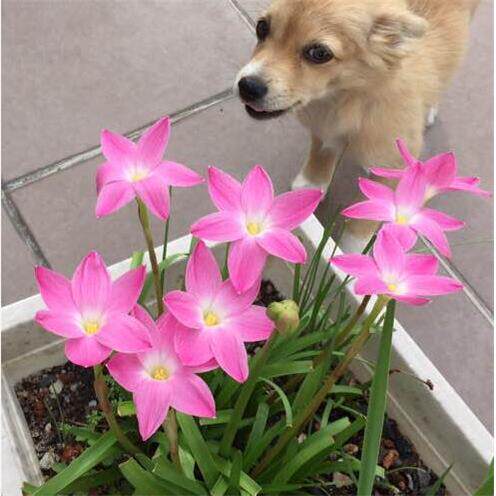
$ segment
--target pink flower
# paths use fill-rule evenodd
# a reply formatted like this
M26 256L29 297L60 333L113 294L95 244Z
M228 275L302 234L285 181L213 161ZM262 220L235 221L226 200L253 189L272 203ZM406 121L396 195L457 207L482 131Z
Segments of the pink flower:
M244 382L248 376L248 362L244 342L253 342L267 339L273 330L273 323L265 314L265 308L252 304L256 297L259 289L259 281L243 294L238 294L230 280L223 281L215 259L203 242L199 242L194 251L187 265L186 274L186 291L172 291L165 296L164 301L170 312L186 327L178 328L175 337L175 348L183 363L192 366L204 363L214 358L225 372L239 382Z
M274 198L273 185L269 176L261 166L256 165L249 173L242 184L227 174L213 167L209 168L208 186L211 198L219 211L201 218L191 228L192 234L204 240L227 242L233 242L230 248L228 259L228 267L232 283L238 292L245 292L260 278L268 253L293 263L305 263L307 255L305 249L297 237L289 232L294 229L312 214L322 197L322 192L318 190L300 190L283 194Z
M460 283L452 278L436 275L438 266L436 258L432 255L416 254L408 254L396 238L387 231L381 230L374 245L373 257L359 254L347 254L333 257L329 262L345 272L357 278L354 290L357 295L386 295L399 301L414 305L421 305L431 301L425 296L441 295L458 291L463 287Z
M145 267L142 266L129 271L112 283L103 259L97 252L90 252L80 263L70 281L61 274L40 266L35 268L35 274L41 295L49 310L38 311L35 318L36 322L50 332L66 338L65 353L68 359L74 363L86 367L98 364L107 358L113 349L122 352L133 352L144 351L150 347L148 331L140 322L128 314L135 304L140 294L145 279Z
M171 314L163 314L156 324L142 307L136 306L133 311L134 316L146 326L150 334L152 345L151 349L142 353L130 354L118 353L110 359L107 365L109 372L123 388L133 393L133 398L136 408L140 435L144 441L152 436L165 420L170 406L186 414L202 417L215 417L215 401L207 385L196 373L211 370L218 366L214 361L198 367L185 366L174 351L173 338L178 327L182 327Z
M433 157L424 162L421 162L411 155L406 146L405 140L399 139L395 142L399 150L407 167L411 167L416 164L419 164L426 181L426 186L424 202L426 202L435 196L439 194L451 191L464 191L482 196L491 196L490 192L483 190L479 188L480 179L476 177L468 177L456 176L457 169L456 158L453 153L444 153ZM397 169L379 168L375 167L370 169L373 174L382 177L396 179L400 179L403 175L406 169Z
M412 164L402 176L394 192L385 185L363 178L359 178L359 188L368 200L357 203L345 209L342 214L348 217L386 222L389 231L394 233L406 249L410 249L416 242L417 234L423 234L444 256L451 257L451 251L444 231L452 231L460 229L465 225L462 221L436 210L423 207L426 185L422 169L419 164Z
M102 152L107 161L98 168L96 179L98 197L95 212L97 217L106 216L116 211L137 197L143 201L154 215L164 220L168 217L170 209L169 186L189 187L204 182L203 178L183 165L173 162L162 160L169 136L170 130L170 121L168 117L164 117L147 130L142 136L137 144L122 136L107 130L102 130L101 141Z

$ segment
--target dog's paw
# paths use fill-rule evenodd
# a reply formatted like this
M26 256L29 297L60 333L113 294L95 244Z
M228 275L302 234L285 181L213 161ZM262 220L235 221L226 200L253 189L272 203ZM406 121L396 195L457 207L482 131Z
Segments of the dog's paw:
M309 180L300 172L293 181L291 187L292 190L303 189L319 189L325 193L327 191L329 184L327 183L318 184L313 182Z
M432 106L434 107L430 107L426 117L426 121L425 124L427 128L429 128L434 125L435 122L438 114L438 107L436 106Z

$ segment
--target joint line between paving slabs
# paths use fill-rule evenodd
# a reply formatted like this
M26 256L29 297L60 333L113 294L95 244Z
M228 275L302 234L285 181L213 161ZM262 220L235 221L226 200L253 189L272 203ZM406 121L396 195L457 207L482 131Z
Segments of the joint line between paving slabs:
M66 170L83 163L100 155L101 151L100 146L96 146L82 152L69 156L58 161L25 174L13 179L4 182L2 190L8 193L28 185L62 171ZM232 89L230 88L175 112L169 114L173 124L178 122L218 104L226 101L233 97ZM128 138L134 140L140 137L155 121L146 124L126 134Z
M51 266L48 260L45 256L40 246L31 230L25 221L15 202L8 193L2 190L2 204L11 223L19 236L31 253L36 264L45 266L51 268Z
M248 25L249 29L254 33L255 31L256 24L254 20L248 13L240 4L238 0L228 0L230 4L233 8L240 16L244 22Z
M442 266L450 276L460 281L463 285L463 290L467 297L477 310L489 323L494 328L494 321L492 312L477 291L466 279L458 268L451 262L442 257L434 247L424 236L420 236L421 240L431 253L435 256Z

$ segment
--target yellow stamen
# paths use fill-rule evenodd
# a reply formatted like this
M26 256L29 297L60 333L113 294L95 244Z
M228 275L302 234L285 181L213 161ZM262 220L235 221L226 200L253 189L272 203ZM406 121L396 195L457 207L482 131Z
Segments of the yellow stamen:
M388 284L387 287L390 292L396 292L397 290L397 286L398 285L390 283L392 284Z
M131 179L132 182L138 182L144 179L148 176L148 171L144 169L135 169L132 174L130 179Z
M397 214L396 217L396 223L401 225L405 225L408 224L408 220L409 220L407 216L402 214Z
M249 222L246 226L247 230L250 235L257 235L262 231L261 226L259 223L253 222Z
M95 320L88 320L83 323L83 327L86 334L90 335L94 335L100 331L101 325L99 321Z
M208 312L206 312L204 316L204 321L207 326L214 326L218 324L219 324L219 320L218 316L214 313L210 311Z
M170 375L169 371L165 367L161 366L158 366L153 369L151 376L152 378L158 380L164 380L168 379Z

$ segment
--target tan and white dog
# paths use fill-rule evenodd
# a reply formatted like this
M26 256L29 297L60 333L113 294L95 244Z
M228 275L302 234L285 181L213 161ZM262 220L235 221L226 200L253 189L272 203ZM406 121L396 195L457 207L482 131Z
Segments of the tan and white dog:
M293 188L319 187L325 190L331 182L336 164L345 149L348 156L363 167L376 166L402 167L394 142L397 137L405 139L412 153L418 157L422 149L424 128L434 121L441 92L449 82L466 49L470 20L479 0L275 0L259 20L256 27L258 42L251 61L238 72L235 87L250 116L260 119L276 117L288 111L294 112L302 124L310 131L311 143L309 155L301 171L293 182ZM360 222L349 225L351 238L367 239L374 228L373 224Z

